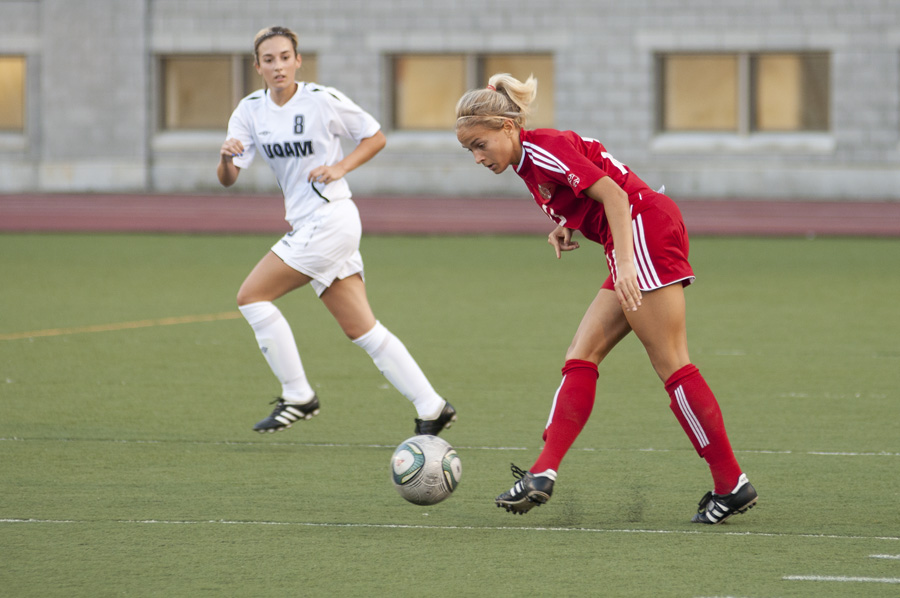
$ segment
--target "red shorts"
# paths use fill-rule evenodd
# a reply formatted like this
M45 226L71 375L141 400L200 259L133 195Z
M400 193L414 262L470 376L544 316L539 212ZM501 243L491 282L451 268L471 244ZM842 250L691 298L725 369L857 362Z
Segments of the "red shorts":
M680 211L675 203L667 196L655 193L632 205L632 227L635 256L639 287L643 291L649 291L680 282L684 287L690 284L696 279L688 260L689 243L687 232ZM616 274L615 252L610 241L605 247L610 276L604 281L602 288L613 290Z

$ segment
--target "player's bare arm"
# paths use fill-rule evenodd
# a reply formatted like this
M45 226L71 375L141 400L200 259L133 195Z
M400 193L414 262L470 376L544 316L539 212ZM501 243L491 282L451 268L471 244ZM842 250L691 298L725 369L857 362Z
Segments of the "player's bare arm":
M339 179L373 158L386 144L386 138L382 132L378 131L372 136L361 140L357 147L338 163L333 165L323 165L311 170L308 179L317 183L326 184Z
M628 196L623 189L608 176L604 176L586 190L586 194L596 201L603 203L613 240L617 273L615 285L615 290L620 303L625 311L636 311L641 304L642 295L637 280Z
M566 251L571 251L579 248L579 244L571 240L573 231L560 225L555 230L551 232L548 238L548 243L554 247L557 259L561 259L561 252Z
M220 150L220 161L217 167L217 175L220 182L223 186L228 187L235 183L238 177L240 170L233 162L233 157L242 155L244 150L243 144L239 140L232 138L228 138L223 144Z

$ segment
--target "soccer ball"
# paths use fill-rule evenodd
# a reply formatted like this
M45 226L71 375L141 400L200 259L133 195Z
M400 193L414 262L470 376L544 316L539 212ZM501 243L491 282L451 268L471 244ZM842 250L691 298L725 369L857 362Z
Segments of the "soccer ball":
M391 459L391 475L394 486L402 497L413 504L422 505L433 505L446 499L456 488L461 478L461 460L453 447L443 439L432 435L418 435L403 441L395 450Z

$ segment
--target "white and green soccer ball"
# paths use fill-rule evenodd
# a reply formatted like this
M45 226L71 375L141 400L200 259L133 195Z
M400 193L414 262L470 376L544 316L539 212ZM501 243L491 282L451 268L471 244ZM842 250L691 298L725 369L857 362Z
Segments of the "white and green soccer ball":
M455 449L445 440L433 435L418 435L403 441L395 450L391 459L391 475L394 486L402 497L413 504L422 505L432 505L443 501L456 489L461 477L461 461Z

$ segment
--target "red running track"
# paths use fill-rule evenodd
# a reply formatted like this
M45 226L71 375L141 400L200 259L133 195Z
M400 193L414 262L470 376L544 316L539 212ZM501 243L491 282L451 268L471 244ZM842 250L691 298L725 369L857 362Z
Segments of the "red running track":
M288 230L283 218L283 203L281 197L253 195L26 194L0 195L0 232L138 232L215 233L280 233ZM835 235L900 237L900 201L677 200L690 233L696 235L831 236ZM464 235L469 234L548 234L552 225L528 196L517 198L483 198L369 197L355 198L360 210L364 231L368 234Z

